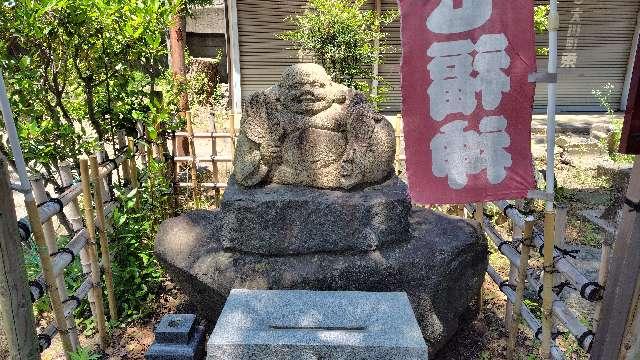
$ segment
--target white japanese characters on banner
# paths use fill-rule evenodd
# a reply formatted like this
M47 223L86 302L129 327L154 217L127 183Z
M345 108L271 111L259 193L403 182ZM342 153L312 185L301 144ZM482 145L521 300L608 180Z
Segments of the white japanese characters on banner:
M535 55L535 35L533 31L533 1L453 0L399 0L402 17L402 38L403 56L402 71L403 115L409 184L413 200L422 203L461 203L523 197L534 185L530 145L530 129L534 87L528 80L528 74L536 72Z

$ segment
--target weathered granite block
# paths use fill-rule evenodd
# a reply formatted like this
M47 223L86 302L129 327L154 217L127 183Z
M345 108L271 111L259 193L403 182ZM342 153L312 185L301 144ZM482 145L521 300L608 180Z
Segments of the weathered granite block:
M173 314L169 315L165 315L161 320L155 331L155 341L148 350L145 355L145 359L150 360L200 360L204 358L204 327L197 326L196 321L196 316L191 314Z
M427 360L427 347L406 294L402 293L330 292L298 291L258 291L232 290L207 345L207 360L243 360L254 359L277 360L323 359L344 360Z
M196 211L166 221L161 225L155 244L155 254L173 279L191 298L198 306L200 315L215 321L231 290L235 288L258 289L285 289L338 291L407 292L430 351L437 351L452 337L461 324L475 316L470 306L479 292L488 262L488 252L486 240L480 234L476 225L467 221L421 209L411 211L411 234L405 242L383 246L376 251L359 253L320 253L290 256L269 256L228 251L223 248L221 239L222 215L220 211Z
M408 218L411 208L405 183L394 177L383 183L367 187L359 191L350 192L314 189L308 187L273 184L258 188L243 188L232 179L225 192L221 207L222 217L222 236L224 249L230 250L270 255L302 254L323 252L372 251L385 244L407 241L410 227Z

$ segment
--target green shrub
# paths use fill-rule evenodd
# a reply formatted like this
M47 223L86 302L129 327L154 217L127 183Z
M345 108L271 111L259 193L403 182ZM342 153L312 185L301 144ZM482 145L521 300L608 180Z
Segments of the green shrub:
M372 102L380 103L386 91L386 86L383 79L373 73L373 65L382 63L383 55L391 50L386 41L386 33L380 29L398 18L398 11L386 11L378 16L375 11L362 9L367 0L309 0L307 9L303 14L286 18L296 29L277 35L281 38L292 42L295 48L311 56L325 68L335 81L362 91L371 95L371 83L376 80L383 85L379 87L378 95L371 98ZM380 44L377 49L374 45L376 39Z

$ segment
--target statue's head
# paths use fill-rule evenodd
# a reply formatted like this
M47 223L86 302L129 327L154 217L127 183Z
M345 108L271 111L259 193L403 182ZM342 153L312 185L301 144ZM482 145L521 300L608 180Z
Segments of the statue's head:
M279 84L280 99L284 107L290 111L298 114L307 115L315 115L329 108L334 103L340 99L344 88L340 85L333 82L322 66L310 63L291 65L283 74Z

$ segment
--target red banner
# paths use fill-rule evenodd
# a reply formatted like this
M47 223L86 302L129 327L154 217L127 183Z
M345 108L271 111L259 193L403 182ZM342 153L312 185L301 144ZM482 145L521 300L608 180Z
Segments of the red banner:
M401 15L402 53L402 86L406 163L410 190L413 201L426 204L448 204L522 198L535 186L530 142L533 99L535 85L529 82L529 75L536 72L536 58L532 0L493 1L489 0L399 0Z

